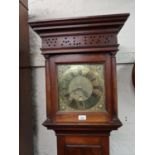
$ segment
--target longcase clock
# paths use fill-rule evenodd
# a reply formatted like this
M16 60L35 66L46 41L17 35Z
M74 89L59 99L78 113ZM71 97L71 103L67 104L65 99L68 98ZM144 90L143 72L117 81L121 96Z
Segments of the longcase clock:
M47 118L43 124L46 127L55 131L57 138L57 145L58 155L109 155L109 140L110 132L117 129L122 125L117 114L117 102L116 69L116 60L115 56L118 50L117 35L130 14L116 14L114 15L103 15L97 16L54 20L31 22L30 24L33 29L42 39L42 53L45 57L46 79L46 96Z

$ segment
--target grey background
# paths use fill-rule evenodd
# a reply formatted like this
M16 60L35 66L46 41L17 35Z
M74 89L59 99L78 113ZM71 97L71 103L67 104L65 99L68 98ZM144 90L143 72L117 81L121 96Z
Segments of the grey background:
M134 0L70 0L29 0L29 21L43 20L48 19L67 17L85 16L92 15L110 14L117 13L124 13L129 12L130 16L123 28L120 32L118 37L118 41L120 45L119 49L121 49L117 55L117 74L118 96L118 103L119 117L123 124L123 126L119 130L111 132L110 143L110 151L111 155L135 155L134 145L135 147L134 140L135 117L134 90L131 79L131 74L134 61L134 25L135 21L134 14ZM41 41L39 37L30 29L30 50L31 62L33 85L33 119L34 145L34 155L57 155L56 142L56 138L54 133L52 130L48 130L41 125L46 118L45 95L45 79L44 58L40 53Z

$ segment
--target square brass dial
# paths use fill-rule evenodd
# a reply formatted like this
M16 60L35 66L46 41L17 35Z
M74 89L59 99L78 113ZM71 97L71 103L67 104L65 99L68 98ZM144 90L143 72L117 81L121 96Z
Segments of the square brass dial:
M104 64L59 64L57 65L58 85L58 110L64 112L105 112L105 89L104 68Z

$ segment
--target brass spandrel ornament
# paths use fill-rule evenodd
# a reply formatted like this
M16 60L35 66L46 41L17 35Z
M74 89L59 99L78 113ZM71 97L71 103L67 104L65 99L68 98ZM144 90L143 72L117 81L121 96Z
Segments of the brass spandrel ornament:
M58 97L59 106L58 104L59 110L59 111L66 112L74 112L78 111L93 112L104 112L105 110L105 97L104 76L104 64L76 64L72 65L65 64L61 65L58 65L57 70L58 68L58 93L59 99Z

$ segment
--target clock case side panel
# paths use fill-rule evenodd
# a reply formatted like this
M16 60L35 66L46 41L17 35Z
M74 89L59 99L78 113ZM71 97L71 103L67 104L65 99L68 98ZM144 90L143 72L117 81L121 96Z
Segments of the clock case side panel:
M113 117L114 112L113 107L115 107L115 106L111 104L116 104L117 106L117 103L112 103L112 98L111 100L112 93L112 89L111 81L112 79L111 74L112 72L111 67L112 69L111 62L111 56L108 54L87 54L83 55L79 54L70 54L66 55L59 55L51 56L50 59L48 59L50 66L50 70L49 74L50 78L50 91L46 92L49 94L47 96L49 97L50 95L50 106L47 104L50 108L48 116L50 116L48 118L54 123L71 123L76 122L80 123L82 122L77 120L78 115L83 114L87 115L88 118L87 121L83 121L82 123L99 122L111 122ZM103 112L98 113L94 112L68 112L62 113L64 112L58 112L58 104L57 75L57 69L56 71L57 64L67 64L74 63L72 64L79 63L98 63L100 62L105 63L105 76L106 102L107 113L101 113ZM49 80L48 77L47 80Z
M117 80L116 65L116 52L111 52L111 77L112 77L111 81L111 85L112 95L111 100L112 98L112 102L113 108L112 106L113 112L112 117L113 115L113 121L116 122L114 121L118 122L117 121L121 122L120 121L118 118L118 105L117 90Z
M49 55L45 55L45 74L46 82L45 80L46 84L46 114L47 120L51 120L49 119L54 117L52 110L53 108L51 106L51 102L52 98L51 97L53 96L50 95L52 90L51 91L51 86L50 73L51 75L50 68L50 59L49 61L50 56Z

